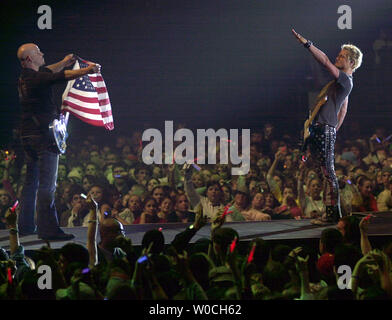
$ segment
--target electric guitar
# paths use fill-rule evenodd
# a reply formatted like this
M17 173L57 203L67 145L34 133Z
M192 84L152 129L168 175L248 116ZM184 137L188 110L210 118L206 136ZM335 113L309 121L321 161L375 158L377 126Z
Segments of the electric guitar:
M58 149L61 154L64 154L66 150L66 140L68 136L67 129L67 125L69 117L69 112L66 112L65 117L64 114L60 114L60 115L59 119L54 119L49 125L49 129L50 135L54 141Z
M307 141L308 137L309 139L310 133L309 128L320 109L326 102L328 97L326 96L319 100L319 101L313 109L313 110L310 114L308 119L305 121L304 126L303 134L302 151L304 152L306 151Z

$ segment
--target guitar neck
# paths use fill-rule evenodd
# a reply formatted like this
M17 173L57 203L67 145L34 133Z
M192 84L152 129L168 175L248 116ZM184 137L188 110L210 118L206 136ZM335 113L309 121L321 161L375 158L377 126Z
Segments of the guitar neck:
M309 124L311 124L318 113L322 105L323 106L326 102L327 100L327 96L323 97L325 98L319 100L319 101L316 105L312 112L310 117L309 118Z

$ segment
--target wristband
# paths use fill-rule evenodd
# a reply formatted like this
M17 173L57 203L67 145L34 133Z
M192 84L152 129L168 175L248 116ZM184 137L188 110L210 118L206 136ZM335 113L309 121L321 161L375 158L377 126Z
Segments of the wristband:
M308 40L307 41L307 42L303 44L305 48L309 49L310 46L313 45L312 41Z
M98 221L96 220L89 220L88 223L96 223Z

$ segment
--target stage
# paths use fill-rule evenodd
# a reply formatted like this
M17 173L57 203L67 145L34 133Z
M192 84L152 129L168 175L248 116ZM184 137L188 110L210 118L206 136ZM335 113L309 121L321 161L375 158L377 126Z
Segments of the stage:
M334 225L322 226L311 224L310 220L306 219L302 220L278 220L258 222L239 222L225 223L224 226L234 228L238 233L240 237L240 241L248 241L258 237L268 241L293 242L299 244L302 242L314 242L319 240L322 230L329 227L334 227ZM188 225L180 223L169 223L167 224L154 224L132 225L124 226L126 236L130 238L134 246L140 246L145 232L152 229L157 229L161 227L165 239L165 243L169 244L179 232L183 231ZM392 212L385 212L383 213L375 213L376 217L372 218L369 225L369 237L376 242L392 240ZM20 236L20 243L24 246L25 250L33 250L38 249L47 243L37 238L38 235ZM76 227L74 228L62 228L65 232L74 234L75 238L72 241L86 246L87 232L87 227ZM210 225L206 225L192 238L191 244L201 238L210 238ZM0 246L8 250L9 248L9 239L7 230L0 230ZM51 248L61 248L66 242L50 242ZM99 233L97 239L99 242Z

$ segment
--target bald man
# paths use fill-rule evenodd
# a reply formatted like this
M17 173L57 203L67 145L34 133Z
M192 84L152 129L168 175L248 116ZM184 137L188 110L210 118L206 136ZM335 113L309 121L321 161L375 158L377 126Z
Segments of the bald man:
M98 261L101 263L108 263L112 261L113 257L114 243L117 237L121 236L125 236L124 229L122 223L111 217L103 218L99 227L100 237L101 241L98 245Z
M54 203L59 155L56 147L49 136L49 124L59 115L60 109L53 101L52 84L61 83L81 77L87 74L99 72L99 65L91 64L85 68L77 70L62 70L66 67L72 66L75 61L73 54L69 54L62 60L54 64L45 67L44 55L36 44L29 43L21 45L16 53L22 67L22 71L18 81L19 97L22 111L21 122L21 139L25 154L25 159L27 167L26 177L21 200L21 212L19 218L19 233L24 234L31 234L37 232L39 238L50 241L73 239L73 235L64 233L59 226L56 208ZM37 210L36 227L34 220L35 208Z

